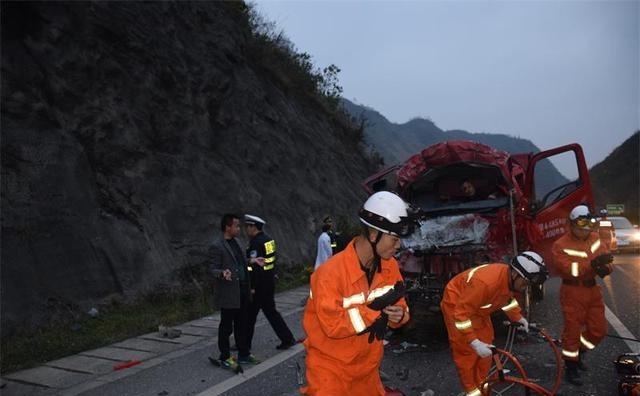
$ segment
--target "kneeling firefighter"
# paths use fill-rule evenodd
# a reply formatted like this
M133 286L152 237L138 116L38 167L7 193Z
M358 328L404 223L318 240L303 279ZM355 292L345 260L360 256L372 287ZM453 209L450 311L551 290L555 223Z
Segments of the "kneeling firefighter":
M467 396L476 396L481 394L480 385L484 382L491 364L491 349L494 336L494 331L490 315L501 308L511 321L520 323L525 331L528 331L529 324L522 314L518 303L514 296L518 293L524 293L530 283L541 284L549 277L543 258L535 252L528 251L519 254L512 260L511 265L500 263L486 264L475 267L458 274L450 280L445 288L441 306L447 330L454 362L463 388Z

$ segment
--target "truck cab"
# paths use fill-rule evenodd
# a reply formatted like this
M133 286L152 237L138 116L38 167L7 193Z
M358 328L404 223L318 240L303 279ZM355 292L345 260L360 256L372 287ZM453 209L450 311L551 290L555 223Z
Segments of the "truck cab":
M443 288L447 281L456 274L476 265L491 262L509 263L518 252L532 250L542 255L550 270L554 274L551 246L556 239L568 231L568 214L575 205L585 204L594 210L594 202L589 175L582 149L578 144L570 144L537 153L510 154L481 143L463 140L451 140L429 146L408 158L405 162L386 169L366 179L362 184L368 193L383 190L395 191L408 202L418 224L414 233L402 241L402 248L397 258L409 289L415 294L412 298L422 298L434 305L439 305ZM553 171L551 159L567 164L575 172L570 180ZM533 290L533 296L541 299L543 290Z

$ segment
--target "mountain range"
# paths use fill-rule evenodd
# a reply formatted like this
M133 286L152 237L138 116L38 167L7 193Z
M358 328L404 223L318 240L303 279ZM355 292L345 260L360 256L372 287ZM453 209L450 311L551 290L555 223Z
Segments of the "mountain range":
M356 104L346 99L342 99L343 108L358 122L365 125L365 138L370 147L381 155L387 165L400 163L423 148L435 143L456 139L473 140L503 150L512 154L523 153L536 153L541 150L529 140L502 134L472 133L462 130L441 130L431 120L416 118L402 124L392 123L378 111L369 107ZM640 163L640 132L636 131L607 157L589 170L596 203L597 209L606 208L606 204L622 204L625 208L624 214L636 224L640 224ZM546 178L543 182L549 185L559 185L568 181L552 163L546 161L544 174Z
M607 204L624 204L624 211L623 215L629 218L636 225L640 225L640 131L636 131L602 161L590 168L590 176L594 191L596 202L605 208Z
M367 143L382 156L386 164L391 165L403 162L410 156L430 145L448 140L469 140L476 141L512 154L523 153L536 153L541 150L529 140L501 134L477 133L472 133L462 130L450 130L444 131L439 128L430 120L419 118L415 118L403 124L394 124L377 111L368 107L356 104L344 98L342 104L345 110L358 122L365 125L365 138ZM545 187L563 184L568 181L549 160L545 160L540 164L543 170L544 178L540 181L541 187Z

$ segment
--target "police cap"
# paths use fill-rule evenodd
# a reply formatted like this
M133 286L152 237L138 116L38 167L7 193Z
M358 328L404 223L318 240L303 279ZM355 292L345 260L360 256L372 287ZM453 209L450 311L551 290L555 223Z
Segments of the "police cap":
M244 220L245 224L250 224L254 225L258 224L263 225L267 222L261 218L257 216L246 214L245 213Z

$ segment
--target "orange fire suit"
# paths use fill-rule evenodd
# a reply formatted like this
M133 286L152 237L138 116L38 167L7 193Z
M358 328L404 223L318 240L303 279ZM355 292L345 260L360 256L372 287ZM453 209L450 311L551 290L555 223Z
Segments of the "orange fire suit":
M562 355L565 360L574 361L579 359L580 349L587 350L593 349L606 335L607 325L604 312L604 305L601 290L594 280L596 275L591 266L591 262L595 257L609 252L609 245L600 241L598 233L593 232L584 240L576 238L571 231L556 240L552 246L553 264L563 281L560 291L560 300L564 321L564 327L562 335Z
M493 343L494 331L490 315L501 308L512 322L522 319L521 310L518 303L509 287L509 268L507 264L496 263L483 265L469 269L457 275L446 285L441 303L441 307L448 334L454 362L463 388L467 395L480 395L480 385L484 382L491 364L491 357L480 358L470 345L471 341L478 339L488 344Z
M380 311L370 309L366 305L391 289L397 281L401 281L402 277L395 259L381 260L381 273L376 272L370 286L360 265L353 239L344 250L331 257L311 275L310 292L303 318L303 327L307 336L304 342L306 350L306 370L307 386L299 390L304 395L340 396L346 395L361 396L386 395L379 374L379 367L383 354L383 342L374 338L373 344L368 342L369 334L358 335L376 320L380 315ZM409 320L409 312L405 299L401 298L396 304L404 308L405 315L399 323L388 322L390 327L395 328L402 326Z

